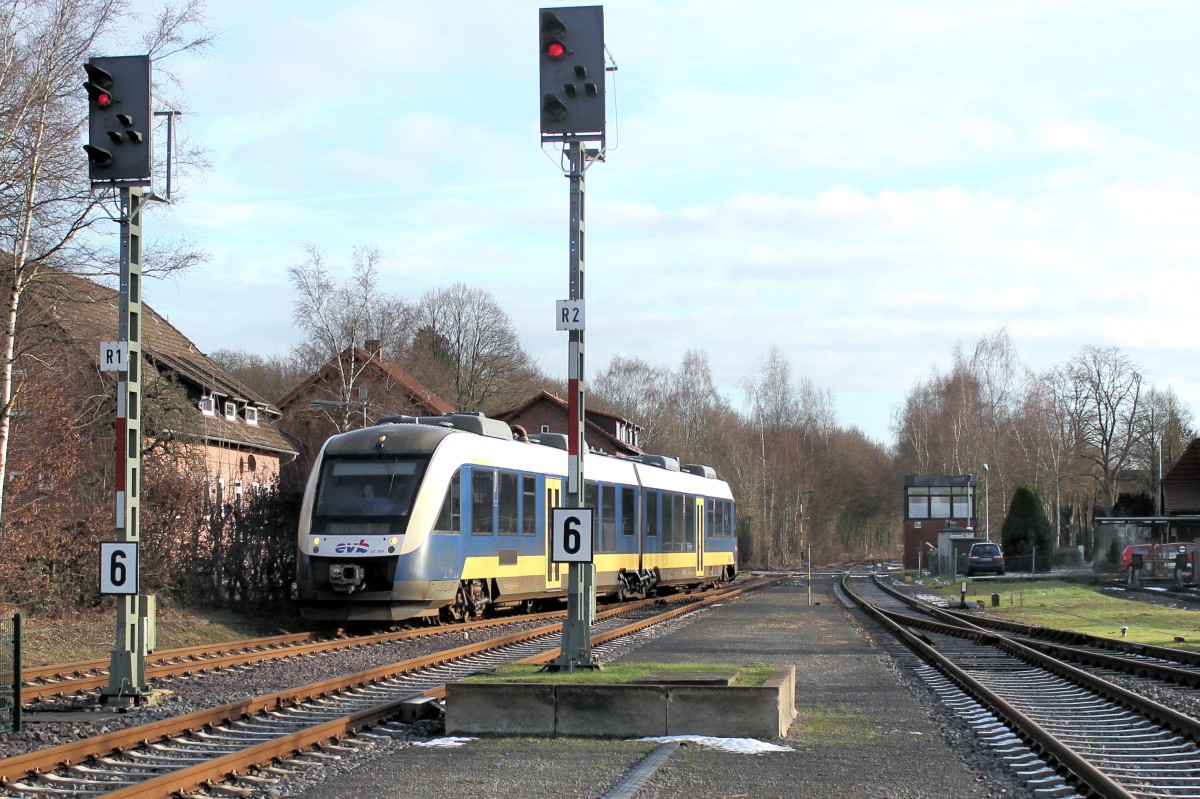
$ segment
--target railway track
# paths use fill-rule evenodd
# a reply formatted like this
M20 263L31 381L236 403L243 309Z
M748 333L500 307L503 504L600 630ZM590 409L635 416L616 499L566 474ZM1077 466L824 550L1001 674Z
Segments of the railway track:
M948 705L969 722L1040 796L1155 797L1200 796L1200 721L1048 654L1042 646L1030 646L1009 633L989 631L959 619L950 622L924 617L867 581L843 579L842 590L928 664L917 669Z
M219 644L200 645L155 652L146 660L146 677L150 681L202 672L266 662L273 660L375 645L442 634L448 631L487 629L514 623L528 623L562 617L563 611L508 617L457 624L452 627L436 626L364 635L329 634L310 632L281 635ZM108 684L109 658L22 669L22 694L24 702L32 702L92 691Z
M444 695L444 683L511 661L546 662L558 655L557 638L562 626L554 623L423 657L158 722L119 731L0 761L0 797L29 797L69 795L102 795L126 799L187 793L234 777L245 790L271 781L274 764L303 752L318 757L359 745L354 734L398 717L415 717ZM697 601L666 610L652 601L627 605L599 614L592 643L600 654L610 641L769 583L765 582L712 592Z
M1034 647L1057 658L1120 674L1152 679L1189 688L1200 688L1200 652L1158 646L1017 622L940 606L923 601L876 578L876 587L918 614L918 619L926 614L956 626L967 625L1001 632L1028 646Z

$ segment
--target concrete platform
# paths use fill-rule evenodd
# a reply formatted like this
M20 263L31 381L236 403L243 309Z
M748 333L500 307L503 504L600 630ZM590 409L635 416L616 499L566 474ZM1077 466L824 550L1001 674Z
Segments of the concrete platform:
M777 667L762 687L734 686L727 684L694 684L680 674L656 680L644 678L636 683L611 685L573 685L564 683L462 682L447 685L445 726L447 735L504 735L622 737L649 737L673 735L694 735L759 738L783 738L797 715L794 703L796 676L795 666ZM720 683L719 677L707 673L701 682Z

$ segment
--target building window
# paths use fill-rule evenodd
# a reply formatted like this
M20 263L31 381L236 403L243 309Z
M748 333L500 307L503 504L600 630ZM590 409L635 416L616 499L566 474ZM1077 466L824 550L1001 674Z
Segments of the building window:
M232 402L226 402L224 405L225 418L230 421L236 420L237 416L237 411L236 404Z
M245 408L244 417L247 424L258 426L258 408L248 406Z
M215 416L215 410L216 406L215 399L211 396L205 396L200 401L200 409L205 416Z
M551 433L550 426L546 424L542 424L544 425L541 425L541 433Z

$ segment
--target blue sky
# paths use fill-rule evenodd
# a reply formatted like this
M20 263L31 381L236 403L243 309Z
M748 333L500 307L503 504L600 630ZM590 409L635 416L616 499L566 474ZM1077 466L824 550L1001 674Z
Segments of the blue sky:
M1200 253L1200 53L1200 5L1190 0L1091 0L751 2L623 0L605 3L606 45L620 69L609 77L609 157L588 171L587 362L589 376L620 353L677 369L688 348L706 353L720 390L733 401L773 345L788 357L796 374L833 393L840 423L888 442L890 415L915 383L950 365L953 347L1006 327L1024 364L1039 370L1066 361L1085 344L1121 347L1157 387L1171 387L1194 411L1200 408L1200 315L1195 313ZM379 248L386 291L409 298L461 281L495 296L545 371L565 378L568 339L554 328L554 301L567 298L568 189L554 150L538 145L537 4L494 0L283 2L208 1L208 21L220 39L211 55L171 59L186 109L180 129L208 152L211 170L179 180L176 206L147 218L147 237L187 238L211 253L211 262L186 277L147 285L145 299L208 353L223 348L282 354L297 341L287 271L315 244L346 274L354 245Z

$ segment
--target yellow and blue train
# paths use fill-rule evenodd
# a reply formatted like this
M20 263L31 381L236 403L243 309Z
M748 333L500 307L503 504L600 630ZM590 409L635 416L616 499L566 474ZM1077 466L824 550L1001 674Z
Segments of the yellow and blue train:
M305 488L298 534L297 573L293 594L304 617L315 622L390 622L418 618L451 621L477 618L508 606L531 610L567 595L567 565L550 561L550 510L565 505L568 462L565 435L544 434L517 441L509 425L477 414L456 413L441 417L389 417L376 425L331 437L322 448ZM732 579L737 571L736 507L729 487L707 466L686 465L658 455L624 458L589 453L584 462L584 506L594 508L593 550L598 598L644 598L662 589L714 584Z

